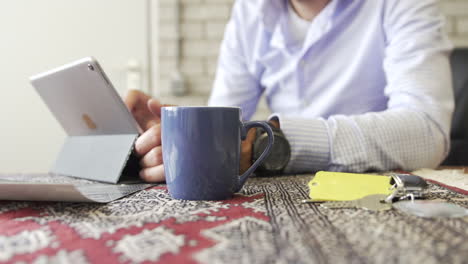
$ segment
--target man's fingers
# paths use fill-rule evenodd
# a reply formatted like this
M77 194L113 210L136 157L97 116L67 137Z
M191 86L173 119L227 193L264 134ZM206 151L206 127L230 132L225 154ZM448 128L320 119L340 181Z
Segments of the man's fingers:
M152 99L148 101L147 106L150 112L153 113L154 116L160 118L161 114L161 108L162 106L159 101L155 99Z
M162 164L163 163L162 154L162 148L161 146L157 146L149 151L140 161L140 164L142 168L148 168L157 166Z
M159 165L159 166L148 168L142 169L140 172L140 178L147 182L163 182L165 179L164 169L163 165Z
M154 115L158 117L161 117L161 108L164 107L174 106L176 105L168 104L161 104L158 100L154 99L152 99L148 101L148 108L153 114Z
M129 90L124 97L124 102L129 110L131 111L141 103L142 101L145 102L150 99L150 97L142 92L137 90Z
M155 119L150 119L150 120L146 122L144 129L147 130L156 125L160 124L160 119L158 118L153 118Z
M256 128L252 128L248 130L246 141L250 143L251 144L252 144L256 137Z
M149 128L158 123L159 123L160 119L158 118L154 118L153 114L149 111L147 107L147 102L152 98L141 91L135 90L129 90L123 98L124 102L134 118L142 129L144 131L148 130Z
M254 139L255 141L256 134L256 130L255 128L251 128L248 132L246 139L246 140L242 141L241 149L240 166L240 173L244 173L252 164L252 146Z
M156 147L161 145L161 137L160 124L156 124L150 128L145 132L136 140L135 145L135 149L136 153L140 156L144 156L146 154L152 149Z
M242 154L251 154L252 149L252 145L256 137L256 128L252 128L248 131L246 139L243 141L242 142L242 149L241 147Z
M132 110L137 103L138 99L137 94L136 96L135 90L129 90L123 98L123 100L125 104L130 111L132 111Z

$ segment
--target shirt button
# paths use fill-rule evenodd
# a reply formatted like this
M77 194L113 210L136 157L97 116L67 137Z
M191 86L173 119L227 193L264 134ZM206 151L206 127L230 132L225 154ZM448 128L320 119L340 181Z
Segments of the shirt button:
M306 65L304 64L306 64L304 60L302 60L300 62L300 66L302 67Z

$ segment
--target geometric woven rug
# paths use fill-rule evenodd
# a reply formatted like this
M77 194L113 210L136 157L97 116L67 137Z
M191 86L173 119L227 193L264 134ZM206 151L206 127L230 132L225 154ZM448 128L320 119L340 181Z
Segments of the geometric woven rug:
M307 182L311 179L311 175L250 179L241 192L231 199L223 201L184 201L171 199L164 184L151 188L107 204L24 202L0 202L0 263L24 262L29 263L275 263L468 263L468 217L449 219L428 219L411 216L395 210L375 212L358 209L345 209L331 210L312 204L299 203L308 196ZM430 183L431 199L441 199L468 207L468 197Z

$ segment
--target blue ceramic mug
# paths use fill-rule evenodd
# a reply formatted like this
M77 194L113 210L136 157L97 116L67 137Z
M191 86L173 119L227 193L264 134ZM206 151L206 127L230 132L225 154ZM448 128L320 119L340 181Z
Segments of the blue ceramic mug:
M229 198L242 188L247 179L266 157L269 153L274 140L272 130L266 122L241 122L241 109L236 107L163 107L161 112L163 160L167 186L172 197L177 199L192 200L220 200ZM246 139L246 133L252 127L261 127L267 132L269 139L268 146L258 160L243 174L239 175L241 140Z

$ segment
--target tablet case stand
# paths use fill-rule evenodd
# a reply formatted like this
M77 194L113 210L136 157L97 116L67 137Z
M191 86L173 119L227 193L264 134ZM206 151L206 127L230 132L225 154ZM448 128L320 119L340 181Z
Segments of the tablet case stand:
M116 134L114 135L101 135L69 136L67 137L50 172L56 174L69 176L110 183L128 183L129 179L139 181L138 173L139 169L139 165L137 157L133 153L134 143L139 134Z

